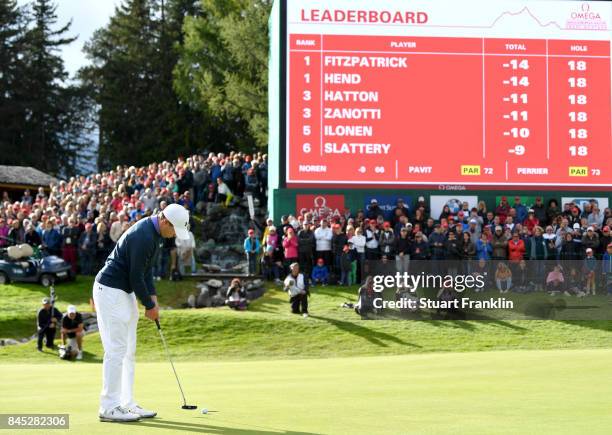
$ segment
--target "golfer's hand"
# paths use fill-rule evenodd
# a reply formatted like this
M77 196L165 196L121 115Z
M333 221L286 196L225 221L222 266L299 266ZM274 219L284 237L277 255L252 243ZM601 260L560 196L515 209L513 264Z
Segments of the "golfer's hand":
M146 310L145 311L145 316L152 321L158 320L159 318L159 308L157 304L156 302L156 304L153 308Z

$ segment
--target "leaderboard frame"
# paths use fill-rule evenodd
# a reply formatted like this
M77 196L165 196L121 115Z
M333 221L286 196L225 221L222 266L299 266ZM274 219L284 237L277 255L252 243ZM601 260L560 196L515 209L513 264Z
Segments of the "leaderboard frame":
M281 85L279 91L279 131L280 135L279 158L279 175L280 187L297 188L365 188L371 187L382 188L423 188L443 190L450 190L456 188L460 190L470 189L481 190L485 189L498 190L517 188L528 190L542 189L547 190L590 190L594 191L609 190L612 186L612 164L606 167L606 172L600 180L583 182L578 178L582 176L579 172L589 169L590 164L584 165L576 165L575 170L577 174L575 184L571 178L566 182L551 182L548 177L542 177L542 181L534 181L530 180L526 182L508 181L501 181L497 179L490 181L481 178L476 181L469 178L482 173L487 167L481 164L470 164L469 158L461 168L462 176L446 176L440 179L425 179L428 177L416 177L412 180L390 179L377 180L366 173L357 171L354 176L349 178L335 179L328 174L314 175L310 177L295 177L295 170L290 169L292 164L301 163L303 156L291 154L290 145L292 138L291 128L295 126L288 121L291 117L290 111L295 104L290 81L292 48L296 49L289 33L287 2L280 1L280 36L279 40L280 56L279 81ZM612 160L612 135L610 131L612 120L608 119L607 131L605 128L603 134L609 136L608 160ZM343 166L354 166L356 156L350 154L343 157ZM450 147L447 159L457 160L457 148ZM523 128L519 127L512 130L518 139L525 134ZM366 45L379 35L372 35L359 42ZM506 60L511 61L512 53L499 52L494 55L501 56L506 55ZM318 143L314 144L313 148L320 149L323 155L323 140ZM606 158L605 152L596 157L598 162L603 162ZM495 38L486 38L491 47L496 45ZM423 39L422 36L407 36L403 39ZM523 113L519 110L513 112L519 120ZM546 49L548 50L548 37L541 41L534 41L534 46L546 39ZM402 164L408 164L411 158L402 158ZM576 128L574 133L577 138L580 133L580 129ZM544 135L548 135L548 148L550 145L550 130ZM546 64L546 74L548 75L549 64L547 59ZM612 78L608 77L607 85L609 89ZM519 10L521 3L516 2L515 9ZM505 38L509 39L526 40L529 38ZM342 51L341 42L338 42L338 49ZM516 79L518 85L521 79L520 74ZM483 112L479 115L484 118L487 114ZM319 34L320 42L325 35ZM557 40L550 43L560 45ZM483 151L487 148L483 140ZM481 37L482 41L484 47L485 37ZM608 57L608 72L610 67L610 61ZM436 151L444 153L444 148ZM591 161L587 157L581 161ZM521 152L521 148L517 147L516 151ZM404 2L407 6L413 2ZM521 99L520 92L516 98ZM549 90L547 83L547 99ZM483 120L483 130L486 125ZM581 152L576 147L575 152ZM575 81L581 77L574 77ZM522 2L527 5L531 2ZM320 90L321 100L323 94ZM610 90L607 97L610 98ZM503 116L510 116L508 113ZM576 4L580 2L570 2ZM322 131L323 126L319 126ZM359 35L350 35L354 37ZM547 100L544 104L548 104ZM608 105L612 104L608 101Z

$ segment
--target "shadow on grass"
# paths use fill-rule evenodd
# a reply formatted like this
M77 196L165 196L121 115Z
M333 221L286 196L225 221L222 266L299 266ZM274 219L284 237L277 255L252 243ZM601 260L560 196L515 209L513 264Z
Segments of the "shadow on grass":
M416 344L409 343L393 335L373 330L353 322L339 320L321 316L311 315L311 318L327 322L341 330L365 339L374 344L383 347L388 347L388 344L383 341L388 341L405 346L409 346L417 348L422 347Z
M558 320L560 322L571 325L576 326L604 331L608 332L612 332L612 321L606 320Z
M319 435L321 434L311 432L293 431L257 426L245 424L246 426L250 426L257 429L240 429L232 427L198 423L199 424L159 419L152 419L150 420L141 420L137 425L153 429L153 428L165 430L174 430L187 432L206 433L224 435L260 435L267 434L290 435Z

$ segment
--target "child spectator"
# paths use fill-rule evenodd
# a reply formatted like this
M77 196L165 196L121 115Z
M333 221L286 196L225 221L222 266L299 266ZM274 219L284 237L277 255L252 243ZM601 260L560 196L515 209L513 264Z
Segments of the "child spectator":
M325 264L324 260L321 258L319 258L316 265L313 267L312 274L312 278L313 286L320 284L324 286L328 285L329 276L329 272L328 268Z
M255 233L253 229L248 229L248 237L244 240L243 247L247 258L248 264L248 275L255 275L257 272L257 257L261 249L260 241L255 237Z
M594 295L596 294L596 288L595 271L597 267L597 261L594 256L593 249L589 248L586 251L586 257L584 260L583 271L586 277L586 287L585 291L587 295L591 294Z
M340 285L349 286L349 275L352 270L352 257L351 257L349 245L348 244L343 246L342 253L340 256L340 270L341 276L340 281Z

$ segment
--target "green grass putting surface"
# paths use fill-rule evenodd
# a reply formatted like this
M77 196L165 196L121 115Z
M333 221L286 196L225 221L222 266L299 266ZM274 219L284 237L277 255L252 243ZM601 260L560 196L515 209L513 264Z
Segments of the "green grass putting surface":
M387 433L476 434L538 433L543 434L609 433L612 422L612 367L612 350L517 351L462 353L248 362L181 362L176 365L189 401L200 406L197 411L180 410L180 397L169 363L141 363L137 365L136 386L137 397L142 405L158 410L160 418L130 424L101 423L96 419L101 378L101 366L97 364L21 365L3 363L0 378L3 393L0 397L1 412L70 413L70 433L105 434L201 433L243 435L250 434L379 434ZM199 412L203 406L214 412L204 415ZM20 431L15 433L40 433L40 431Z

